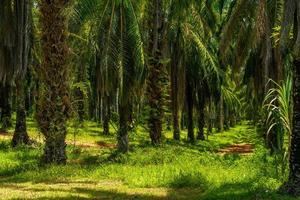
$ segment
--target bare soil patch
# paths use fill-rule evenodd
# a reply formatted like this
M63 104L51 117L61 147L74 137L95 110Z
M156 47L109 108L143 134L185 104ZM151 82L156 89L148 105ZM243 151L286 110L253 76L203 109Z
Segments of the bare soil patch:
M5 131L1 131L0 129L0 135L5 136L9 135L7 134L9 133Z
M116 148L116 144L107 143L102 141L98 141L97 144L99 147L104 148Z
M253 144L234 144L232 145L231 145L225 148L218 150L218 154L226 155L227 154L236 154L245 155L252 154L254 152L254 148Z

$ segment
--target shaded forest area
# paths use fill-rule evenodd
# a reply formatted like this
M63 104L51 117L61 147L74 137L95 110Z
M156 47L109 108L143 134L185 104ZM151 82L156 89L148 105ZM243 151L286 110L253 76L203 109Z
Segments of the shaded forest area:
M0 0L0 198L8 199L231 199L298 199L300 195L300 1L295 0L46 0Z

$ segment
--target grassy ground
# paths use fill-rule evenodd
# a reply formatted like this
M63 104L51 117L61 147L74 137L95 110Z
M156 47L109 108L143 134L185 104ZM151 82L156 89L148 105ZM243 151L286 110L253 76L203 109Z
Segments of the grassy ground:
M68 151L69 163L65 166L55 166L47 167L39 165L39 158L42 152L42 146L38 143L32 147L21 147L17 149L12 149L9 144L11 133L6 136L0 136L0 199L7 199L201 199L230 200L275 199L290 200L297 199L280 195L275 192L282 183L282 176L277 172L275 159L268 155L256 133L254 128L246 124L238 126L224 133L210 136L208 141L198 142L192 146L184 141L180 142L171 141L171 132L167 132L164 144L156 147L150 145L147 133L141 128L131 134L131 152L127 155L118 155L114 154L115 140L114 132L111 136L103 136L96 123L85 123L84 128L69 129L68 142ZM237 154L221 155L217 153L218 149L234 144L242 143L253 144L255 148L254 154L244 156ZM42 137L38 132L33 121L29 121L29 132L31 137L38 141L42 141Z

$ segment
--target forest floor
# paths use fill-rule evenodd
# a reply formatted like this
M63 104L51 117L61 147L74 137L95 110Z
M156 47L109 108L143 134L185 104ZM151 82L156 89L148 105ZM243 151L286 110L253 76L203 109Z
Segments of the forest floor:
M186 133L182 131L182 142L173 142L171 131L165 132L165 141L162 145L154 147L150 144L147 132L141 128L130 134L131 150L127 155L119 155L115 153L116 142L114 130L109 137L101 134L101 130L96 123L88 122L84 124L83 128L69 128L68 143L68 164L64 166L41 166L38 161L42 153L42 137L39 133L34 122L30 119L28 125L30 137L36 142L30 147L20 147L14 150L10 146L10 140L12 136L12 131L0 134L0 199L127 199L186 199L191 200L196 199L227 200L254 200L265 199L292 200L297 199L278 194L277 190L284 180L277 164L276 158L270 156L263 146L263 142L258 136L254 127L245 123L222 133L211 134L206 141L200 141L193 144L188 144L185 139Z

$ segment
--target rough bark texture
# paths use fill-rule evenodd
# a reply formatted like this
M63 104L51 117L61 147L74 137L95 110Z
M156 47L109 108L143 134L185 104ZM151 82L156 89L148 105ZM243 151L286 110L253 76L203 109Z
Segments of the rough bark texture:
M69 87L69 81L68 83L69 74L67 60L69 52L67 44L67 16L65 16L66 7L68 6L69 0L46 0L44 1L40 1L41 29L42 38L41 36L42 52L43 56L41 68L41 76L43 91L41 95L39 111L37 118L41 131L45 137L45 146L43 158L43 162L46 164L65 164L67 159L65 150L66 146L65 139L67 131L66 122L68 120L70 112Z
M294 31L293 51L293 55L294 59L293 64L293 111L292 128L290 148L289 169L289 178L287 182L283 185L281 189L291 195L300 196L300 1L285 1L285 15L288 15L294 16L293 33ZM284 30L281 34L282 34L283 38L287 39L289 34L288 28L289 24L283 24ZM289 20L285 19L284 22L289 22ZM295 8L295 13L291 11ZM288 18L287 16L284 17Z
M293 100L294 104L293 109L293 126L291 138L290 157L289 170L290 168L289 178L288 182L285 184L283 189L290 194L299 196L300 194L300 59L294 61L294 72L293 93Z
M149 70L148 85L147 90L150 109L150 114L148 122L150 131L150 136L152 143L157 144L161 142L162 134L163 105L163 83L162 83L164 68L162 61L163 40L164 36L164 25L163 4L162 0L151 0L149 3L149 19L148 24L150 29L149 32Z

